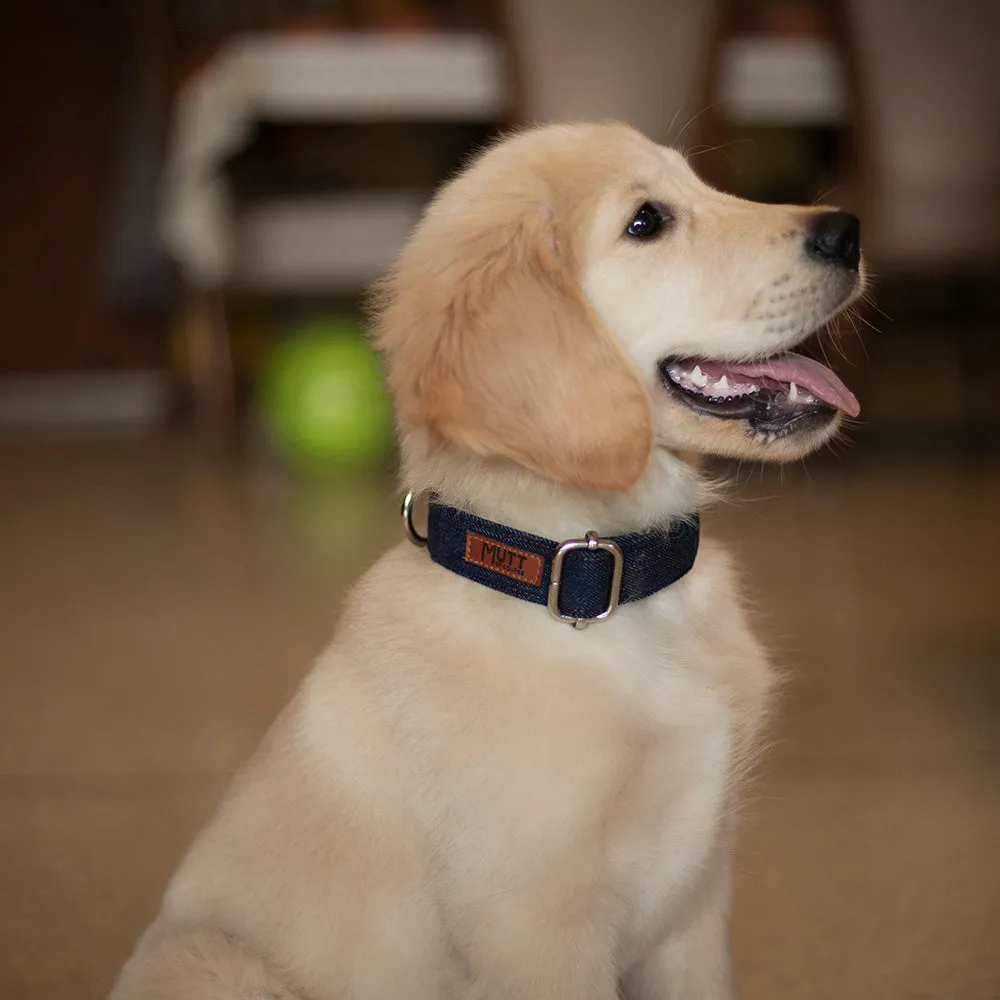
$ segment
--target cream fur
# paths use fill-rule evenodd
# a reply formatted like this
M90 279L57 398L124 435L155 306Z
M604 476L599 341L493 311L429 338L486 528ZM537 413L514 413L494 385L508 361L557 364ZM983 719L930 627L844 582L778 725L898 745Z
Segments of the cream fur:
M433 565L425 552L403 541L356 584L332 643L191 849L113 992L114 1000L539 1000L726 1000L731 997L727 937L732 817L768 699L771 671L747 624L728 557L707 540L689 576L645 601L623 606L609 621L577 631L551 619L543 608L503 596ZM553 127L522 133L495 147L439 195L382 291L377 333L400 414L404 484L498 521L556 539L638 530L695 513L709 496L693 455L709 452L783 458L806 453L833 431L769 444L753 440L743 427L688 413L656 385L655 361L674 348L753 353L795 343L849 298L790 250L810 210L749 205L704 188L679 157L619 125ZM654 248L616 242L638 192L676 205L678 229ZM785 273L803 290L797 312L776 323L768 289Z

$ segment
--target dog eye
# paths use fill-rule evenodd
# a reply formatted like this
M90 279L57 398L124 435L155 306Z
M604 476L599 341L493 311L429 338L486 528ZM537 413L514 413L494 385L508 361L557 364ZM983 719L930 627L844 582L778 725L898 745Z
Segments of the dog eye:
M631 237L644 240L653 238L660 234L666 226L667 220L664 210L651 202L644 202L626 228L626 233Z

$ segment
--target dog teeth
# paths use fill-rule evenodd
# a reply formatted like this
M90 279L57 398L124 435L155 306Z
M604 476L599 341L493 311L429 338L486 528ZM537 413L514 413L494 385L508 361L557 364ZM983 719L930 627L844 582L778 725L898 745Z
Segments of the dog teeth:
M713 381L697 364L689 370L675 364L667 368L667 374L674 383L690 391L698 392L710 399L720 401L756 393L761 389L757 384L732 382L726 374Z
M795 382L791 382L788 394L789 401L795 402L798 398L798 388Z

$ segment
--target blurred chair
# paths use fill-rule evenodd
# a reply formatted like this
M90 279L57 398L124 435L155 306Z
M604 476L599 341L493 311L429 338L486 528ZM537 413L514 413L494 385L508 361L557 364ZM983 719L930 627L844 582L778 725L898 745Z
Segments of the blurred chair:
M373 183L371 190L271 190L248 199L235 198L229 166L253 141L261 124L302 126L419 123L488 123L489 131L512 120L513 89L500 30L456 31L446 26L357 31L321 19L284 26L238 31L217 41L175 92L162 189L161 231L183 279L193 385L203 433L216 444L229 439L235 423L234 380L227 320L229 295L250 289L256 295L315 295L356 294L387 268L418 218L429 192L455 164L449 162L423 185L412 188ZM377 23L408 4L366 3Z

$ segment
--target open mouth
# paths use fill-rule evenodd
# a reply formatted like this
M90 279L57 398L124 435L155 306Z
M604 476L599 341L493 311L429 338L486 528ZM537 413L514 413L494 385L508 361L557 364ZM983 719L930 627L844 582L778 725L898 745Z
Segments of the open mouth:
M761 435L776 436L817 427L830 422L839 410L853 417L860 413L859 401L832 370L816 360L794 352L783 352L755 362L734 363L704 358L668 358L661 362L660 369L664 384L676 398L697 412L718 418L746 420L753 431Z

